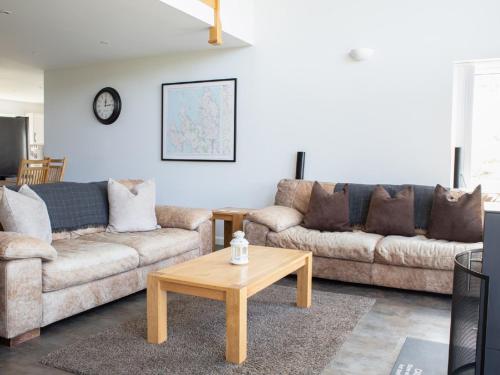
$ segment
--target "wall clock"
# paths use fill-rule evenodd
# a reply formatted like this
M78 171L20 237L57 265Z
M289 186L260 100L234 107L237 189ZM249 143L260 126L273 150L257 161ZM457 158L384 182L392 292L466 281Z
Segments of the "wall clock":
M121 107L121 100L120 96L116 90L110 87L106 87L99 91L96 95L93 102L93 108L94 114L98 120L101 124L109 125L115 122L120 115Z

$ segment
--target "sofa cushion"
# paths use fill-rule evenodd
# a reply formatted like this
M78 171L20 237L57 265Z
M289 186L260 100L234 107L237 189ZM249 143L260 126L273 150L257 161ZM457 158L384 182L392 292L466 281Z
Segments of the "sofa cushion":
M303 226L310 229L314 229L322 231L352 231L349 220L349 198L348 185L346 184L342 192L327 192L318 182L314 182L308 210L303 219Z
M70 239L53 241L52 245L57 251L58 255L56 259L50 262L43 263L42 267L43 289L44 292L52 291L86 283L91 281L100 279L127 271L136 268L139 264L139 257L135 249L122 245L92 241L88 241L81 239Z
M135 232L117 233L105 232L86 235L79 238L86 240L126 245L134 249L138 252L140 260L139 265L143 266L187 252L200 248L200 237L198 232L175 228L163 228L152 231L144 232Z
M101 226L97 226L99 227L91 227L80 229L70 231L66 231L54 232L52 234L53 240L72 239L74 239L86 234L103 232L106 231L107 227Z
M468 250L478 248L482 248L482 243L470 243L452 242L441 240L429 239L422 235L412 237L396 236L389 236L385 237L377 244L375 252L375 262L385 264L409 267L443 270L454 270L454 256L459 253Z
M156 188L154 180L149 180L135 185L131 188L112 179L109 179L108 184L109 218L109 223L108 230L114 232L123 232L150 231L157 228L157 221L155 212L156 192Z
M377 234L367 233L359 231L349 232L322 232L305 228L300 226L296 226L278 233L274 232L269 232L267 238L267 246L305 250L312 251L315 256L325 257L339 259L344 259L372 263L374 259L374 252L376 244L383 237Z
M270 206L260 209L251 211L247 214L246 219L266 226L275 232L279 232L302 223L303 216L300 212L293 208L282 206Z
M22 185L18 192L3 187L3 196L0 202L0 221L4 230L23 234L37 238L50 244L52 240L51 226L46 204L35 192L26 185Z
M458 197L454 196L450 191L438 184L435 189L433 203L430 216L427 237L431 238L472 243L482 241L483 233L483 224L482 220L483 212L483 207L481 193L481 185L478 185L472 193L465 193Z
M414 206L414 192L412 186L407 186L400 191L393 197L379 184L373 191L369 207L365 228L366 232L377 233L383 235L390 235L415 236Z
M275 196L275 205L290 207L295 209L303 214L307 213L310 198L313 186L313 181L299 180L283 179L278 183L277 192ZM320 182L320 184L325 190L330 192L334 190L335 186L335 183L328 183Z

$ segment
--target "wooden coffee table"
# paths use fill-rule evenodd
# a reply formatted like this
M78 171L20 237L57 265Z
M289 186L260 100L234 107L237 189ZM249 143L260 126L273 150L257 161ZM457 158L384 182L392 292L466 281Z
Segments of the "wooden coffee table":
M147 300L148 343L158 344L167 341L167 292L173 292L207 298L226 302L226 360L233 363L239 364L246 360L247 352L247 299L253 295L291 273L297 270L297 295L296 300L297 306L307 308L311 306L312 260L312 253L304 251L256 246L249 246L249 265L240 266L230 264L230 247L156 272L148 273Z

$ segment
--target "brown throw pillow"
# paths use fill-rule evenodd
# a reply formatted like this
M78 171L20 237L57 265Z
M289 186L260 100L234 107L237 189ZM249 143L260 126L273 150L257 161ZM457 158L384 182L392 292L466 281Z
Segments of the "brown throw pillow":
M426 236L430 238L469 243L481 242L483 237L483 230L482 215L483 209L482 204L481 185L478 185L475 190L471 193L464 194L457 198L453 198L450 192L440 185L437 185L434 192L433 202L430 217L428 229Z
M312 189L308 210L304 217L303 226L309 229L314 229L322 231L352 231L349 221L349 202L348 185L346 184L341 192L328 193L318 182L315 182Z
M415 236L414 208L414 192L412 186L408 186L400 191L392 198L383 186L378 185L374 190L371 197L365 228L367 232L375 233L383 235L390 235Z

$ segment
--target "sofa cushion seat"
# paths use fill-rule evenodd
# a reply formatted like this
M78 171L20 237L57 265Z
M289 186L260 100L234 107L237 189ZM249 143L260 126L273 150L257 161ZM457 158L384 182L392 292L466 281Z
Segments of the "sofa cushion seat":
M456 254L464 251L478 248L482 248L482 243L468 243L454 242L443 240L429 239L422 235L412 237L394 236L388 236L384 238L377 244L375 252L375 262L391 265L420 268L439 270L453 270L454 266L454 258Z
M323 257L358 261L360 262L373 263L375 246L382 236L377 234L367 233L361 231L347 232L321 232L317 230L307 229L301 226L296 226L278 233L274 232L269 232L266 245L276 247L298 249L312 251L313 255Z
M144 266L200 248L200 237L198 232L175 228L163 228L145 232L133 232L117 233L105 232L86 235L79 238L86 240L125 245L136 250L139 255L139 265Z
M42 288L44 292L53 291L73 286L80 285L92 281L101 279L137 268L139 264L139 256L133 248L117 244L103 243L78 239L64 239L51 242L53 247L57 250L58 255L56 259L50 262L43 263L42 268Z

